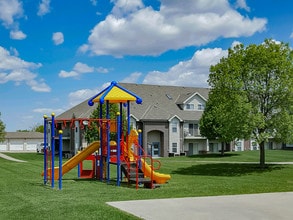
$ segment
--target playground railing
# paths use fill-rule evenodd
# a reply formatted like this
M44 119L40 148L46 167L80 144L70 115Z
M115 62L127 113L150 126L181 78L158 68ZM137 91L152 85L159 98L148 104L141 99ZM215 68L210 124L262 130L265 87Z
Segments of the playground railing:
M150 176L151 188L153 188L154 178L154 172L155 170L159 170L161 166L161 162L159 160L155 159L150 155L148 155L144 149L137 143L133 143L132 147L134 160L136 164L136 185L137 189L140 183L139 174L139 169L140 171L143 167L143 170L146 170L147 166L149 166L151 170L150 172Z

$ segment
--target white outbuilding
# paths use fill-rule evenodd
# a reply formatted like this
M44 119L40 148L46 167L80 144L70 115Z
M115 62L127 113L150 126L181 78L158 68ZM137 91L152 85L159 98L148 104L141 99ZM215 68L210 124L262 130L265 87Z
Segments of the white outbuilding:
M42 142L43 142L44 138L43 137L43 133L37 132L6 132L5 138L4 142L0 142L0 152L36 152L37 150L37 145Z

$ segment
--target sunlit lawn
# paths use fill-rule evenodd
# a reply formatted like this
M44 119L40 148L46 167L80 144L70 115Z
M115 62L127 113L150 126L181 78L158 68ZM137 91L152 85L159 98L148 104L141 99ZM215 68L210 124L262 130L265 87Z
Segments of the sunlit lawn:
M41 174L43 167L43 156L35 153L25 154L7 154L15 158L27 161L26 163L18 163L0 158L0 219L137 219L137 218L109 206L104 202L113 201L145 199L170 198L204 196L224 195L254 193L277 192L293 191L293 165L267 164L267 169L260 169L258 165L259 151L248 151L246 152L235 152L227 153L223 156L212 154L190 157L159 158L162 164L160 172L171 174L172 178L167 184L153 190L141 188L136 190L134 186L130 187L123 183L121 187L116 187L114 179L108 184L98 181L77 179L77 169L73 170L64 176L62 190L58 190L58 180L53 190L49 184L44 186ZM266 162L293 162L293 151L273 151L266 151ZM229 163L227 162L254 162L252 163Z

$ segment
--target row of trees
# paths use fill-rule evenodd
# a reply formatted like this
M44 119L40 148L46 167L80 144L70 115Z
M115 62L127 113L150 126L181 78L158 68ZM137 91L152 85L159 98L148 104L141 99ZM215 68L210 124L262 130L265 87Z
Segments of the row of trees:
M1 119L0 117L0 142L4 141L5 139L5 125ZM1 113L0 111L0 115L1 117Z
M289 143L293 141L293 53L288 44L277 42L267 38L262 44L258 45L252 44L245 48L242 43L229 50L227 58L222 58L218 64L210 67L209 84L211 89L204 113L200 122L201 134L210 139L217 139L224 143L232 141L236 139L253 139L258 143L260 150L260 163L261 167L265 167L265 144L270 138L278 142Z

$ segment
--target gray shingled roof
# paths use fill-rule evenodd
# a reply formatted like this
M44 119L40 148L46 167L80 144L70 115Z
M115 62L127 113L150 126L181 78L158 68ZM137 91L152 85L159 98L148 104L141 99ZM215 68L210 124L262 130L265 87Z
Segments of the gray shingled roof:
M89 118L92 112L95 108L96 107L90 106L88 104L88 99L77 105L57 116L55 117L58 119L71 119L74 114L76 118Z
M43 133L37 132L6 132L5 137L7 139L40 139L44 137Z
M203 112L199 111L184 111L179 108L178 103L182 104L187 98L197 93L198 93L206 99L208 98L209 89L205 88L186 87L172 86L151 85L139 84L134 84L120 83L120 85L134 92L141 97L143 101L141 106L134 103L131 104L131 114L140 119L141 120L168 120L175 115L184 120L199 120Z
M179 108L178 104L182 104L187 99L197 93L199 94L207 100L208 98L209 89L207 88L184 87L178 86L147 85L145 84L119 83L119 85L134 93L142 98L142 104L136 104L135 102L131 102L131 114L142 121L147 120L168 120L174 116L174 115L178 116L181 120L199 120L202 114L202 111L184 111ZM92 106L92 107L87 104L88 99L85 101L63 113L57 116L56 118L72 118L73 114L74 114L76 118L88 118L97 105Z

